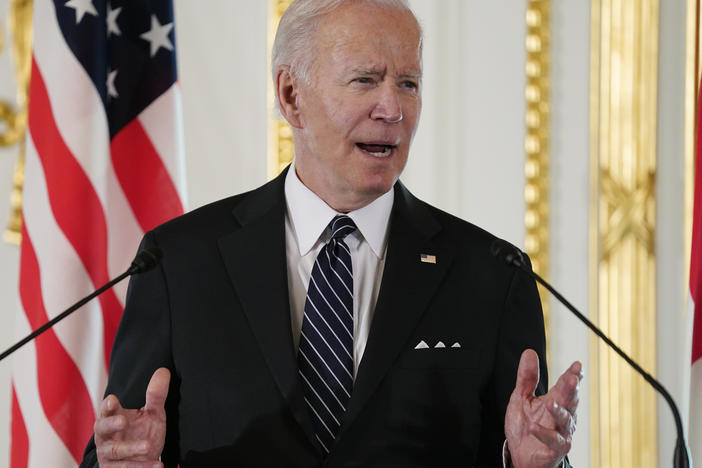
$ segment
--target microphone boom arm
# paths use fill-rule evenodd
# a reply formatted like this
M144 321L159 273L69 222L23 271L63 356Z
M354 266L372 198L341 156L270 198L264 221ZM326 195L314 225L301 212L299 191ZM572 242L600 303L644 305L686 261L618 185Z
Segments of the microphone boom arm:
M125 272L110 281L89 295L79 301L28 335L0 354L0 361L6 358L24 345L38 336L65 318L79 308L91 300L127 277L137 273L141 273L150 270L160 262L161 252L158 248L152 248L143 250L139 252L130 266Z
M550 284L528 266L520 249L505 241L498 239L492 243L491 250L493 255L504 260L506 264L516 267L525 273L543 286L589 328L632 367L655 389L661 394L670 407L674 417L677 435L673 464L674 468L687 468L691 466L689 453L685 441L682 420L678 409L672 397L662 384L642 368L622 350L603 332L586 317Z

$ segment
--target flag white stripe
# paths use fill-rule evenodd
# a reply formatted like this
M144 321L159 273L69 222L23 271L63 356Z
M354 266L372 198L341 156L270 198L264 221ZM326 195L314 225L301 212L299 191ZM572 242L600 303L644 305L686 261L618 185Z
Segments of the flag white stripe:
M182 133L176 130L182 127L182 117L181 90L177 80L173 85L146 108L138 117L141 124L158 153L185 207L185 201L187 201L185 171L184 144Z
M27 141L25 185L32 188L24 192L23 205L26 228L35 250L40 272L42 297L48 318L52 318L94 289L88 275L73 248L56 223L51 211L43 171L29 133ZM54 327L54 331L63 346L80 371L94 405L101 400L107 376L104 362L102 313L99 301L94 300Z
M28 468L61 467L75 466L75 461L48 421L43 410L38 391L37 366L34 343L29 343L15 353L13 357L13 381L15 386L18 403L26 426L29 444ZM15 322L15 333L19 336L24 336L31 332L29 325L24 314L20 314Z
M691 371L690 411L691 418L688 439L688 447L690 448L693 461L696 467L702 459L702 424L699 419L702 414L702 359L698 359L692 366Z

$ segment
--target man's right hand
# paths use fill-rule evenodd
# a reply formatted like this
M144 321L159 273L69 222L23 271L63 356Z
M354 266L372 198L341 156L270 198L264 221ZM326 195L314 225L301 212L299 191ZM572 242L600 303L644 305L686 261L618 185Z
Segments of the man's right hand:
M153 374L146 391L146 403L142 409L136 410L123 408L115 395L109 395L100 404L100 412L94 426L98 462L101 468L162 468L163 464L159 460L165 443L166 427L165 403L169 388L170 372L165 368L160 368Z

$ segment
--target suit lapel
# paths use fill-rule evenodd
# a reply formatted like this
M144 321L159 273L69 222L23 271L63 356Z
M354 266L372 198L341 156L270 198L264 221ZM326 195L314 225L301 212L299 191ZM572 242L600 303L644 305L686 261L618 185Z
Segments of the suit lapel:
M391 221L387 255L381 286L365 351L357 375L352 396L342 429L342 436L361 411L400 353L408 344L410 336L453 260L454 253L451 247L436 242L435 238L441 227L426 207L413 196L398 182L395 189L395 199ZM420 254L434 255L437 263L427 263L420 260Z
M287 169L281 176L254 192L234 209L233 215L242 226L219 240L219 247L230 278L249 323L276 383L292 411L295 418L305 431L310 439L314 440L313 427L305 406L301 389L298 383L296 355L292 339L288 289L284 222L285 214L284 180Z

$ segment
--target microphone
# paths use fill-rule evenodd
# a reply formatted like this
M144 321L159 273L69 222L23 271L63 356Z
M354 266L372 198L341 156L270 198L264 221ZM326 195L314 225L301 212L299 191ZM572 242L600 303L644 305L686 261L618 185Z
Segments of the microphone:
M498 238L492 242L490 249L492 255L502 260L507 264L518 268L543 286L586 325L613 350L618 354L631 366L657 391L662 395L672 410L677 431L677 440L674 452L674 468L690 468L689 453L685 442L681 417L677 407L672 397L662 384L644 370L630 357L623 351L605 334L586 317L552 286L529 267L521 250L508 242Z
M48 322L0 354L0 362L28 342L32 340L65 318L86 303L129 276L149 271L159 264L162 256L161 250L156 247L142 250L138 253L127 270L123 273L82 299Z

